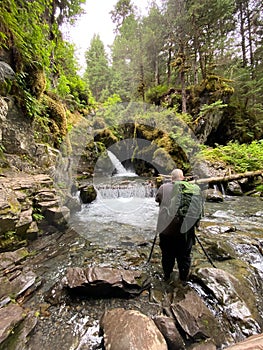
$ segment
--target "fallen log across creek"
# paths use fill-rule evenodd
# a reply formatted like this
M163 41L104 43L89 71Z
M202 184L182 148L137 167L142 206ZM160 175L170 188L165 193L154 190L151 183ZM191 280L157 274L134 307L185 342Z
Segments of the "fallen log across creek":
M191 180L188 182L192 183L203 184L208 183L212 184L217 183L230 181L237 180L244 178L256 176L261 175L263 174L263 169L260 169L262 170L243 172L245 173L232 174L228 175L220 176L205 178ZM168 179L171 178L171 175L169 175L159 174L160 177L163 177Z

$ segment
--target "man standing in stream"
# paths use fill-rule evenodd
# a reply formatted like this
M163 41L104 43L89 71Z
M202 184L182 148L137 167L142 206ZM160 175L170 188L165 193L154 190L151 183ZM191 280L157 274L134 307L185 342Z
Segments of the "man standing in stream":
M176 259L179 272L179 278L182 283L185 284L189 276L191 261L191 252L193 244L195 244L195 227L200 219L201 215L201 210L195 204L195 199L200 202L201 200L201 192L199 186L184 181L184 175L182 169L174 169L171 174L171 182L161 185L156 194L155 200L159 203L160 207L157 225L157 231L159 234L161 253L162 251L162 266L164 274L164 280L168 281L170 279ZM187 187L189 187L188 193L190 193L188 207L185 211L189 213L195 211L195 214L188 218L186 213L182 214L182 199L184 196L184 192ZM195 193L191 192L191 188L194 188ZM177 192L176 188L181 190Z

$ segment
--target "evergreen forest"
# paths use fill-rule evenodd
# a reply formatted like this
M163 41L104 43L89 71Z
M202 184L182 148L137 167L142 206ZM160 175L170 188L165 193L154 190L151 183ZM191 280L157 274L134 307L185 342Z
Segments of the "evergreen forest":
M217 157L231 164L237 160L233 153L246 154L247 161L243 159L235 165L241 171L262 169L263 83L263 3L258 0L163 0L159 6L154 0L149 4L148 13L142 16L131 0L118 0L110 13L115 30L115 37L108 53L98 33L94 35L85 54L86 66L80 68L76 58L74 45L64 38L63 25L73 25L83 13L84 0L18 0L7 0L0 3L0 96L12 95L28 120L35 123L37 139L57 147L80 115L86 117L104 108L100 118L114 120L113 106L120 104L128 105L135 102L142 102L155 106L161 106L169 115L182 120L191 128L204 147L203 151L209 158ZM62 106L66 113L58 112ZM81 68L85 74L79 74Z

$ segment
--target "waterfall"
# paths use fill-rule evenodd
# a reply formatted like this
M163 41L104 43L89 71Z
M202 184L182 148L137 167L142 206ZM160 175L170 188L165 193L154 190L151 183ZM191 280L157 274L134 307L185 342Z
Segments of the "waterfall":
M136 176L138 175L133 172L128 172L125 168L121 163L119 160L111 151L107 150L108 155L112 163L116 170L116 175L119 176Z
M127 173L127 171L118 159L111 151L107 150L108 155L117 172L118 175L123 174L123 175Z
M224 184L222 183L220 183L221 192L224 197L225 197L226 193L225 194Z

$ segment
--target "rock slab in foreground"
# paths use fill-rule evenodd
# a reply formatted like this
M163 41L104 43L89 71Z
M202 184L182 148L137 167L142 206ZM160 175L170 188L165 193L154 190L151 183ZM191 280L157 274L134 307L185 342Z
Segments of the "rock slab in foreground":
M263 332L262 334L250 336L245 340L232 346L226 348L226 350L263 350Z
M74 268L68 268L65 278L63 280L63 286L69 289L72 293L96 297L114 297L137 296L144 290L150 287L150 283L148 277L139 271L130 271L121 269L117 269L100 267L96 267L82 268L76 267Z
M178 302L174 301L171 307L174 316L177 322L180 326L183 331L192 339L196 341L207 339L213 339L217 347L224 344L228 344L233 339L228 339L227 336L221 328L219 323L197 293L189 289L184 296L184 299Z
M121 308L105 311L100 323L104 336L104 345L106 350L168 350L167 345L164 338L152 319L136 310L126 310Z
M12 304L0 309L0 343L2 343L9 335L18 324L25 318L25 314L23 308L15 304Z
M161 332L165 339L167 343L168 347L169 350L181 350L185 348L185 345L183 339L180 334L177 328L176 327L175 321L171 318L166 316L160 315L159 316L155 316L153 319L156 325Z

